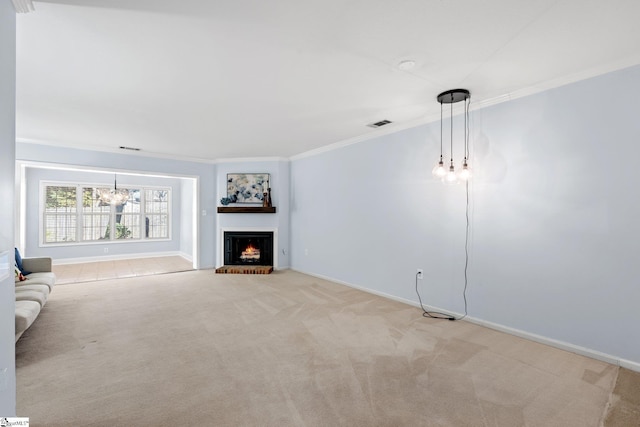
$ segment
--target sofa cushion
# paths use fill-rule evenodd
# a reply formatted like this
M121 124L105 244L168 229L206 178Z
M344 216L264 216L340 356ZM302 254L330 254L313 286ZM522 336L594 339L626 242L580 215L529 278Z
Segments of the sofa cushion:
M17 285L15 288L16 292L20 291L18 290L33 290L38 291L44 293L48 296L50 293L50 288L46 285L44 284L30 283L28 281L25 283L15 284Z
M40 304L40 308L44 307L47 302L47 295L37 291L32 291L24 289L16 289L16 301L34 301Z
M30 274L27 278L27 280L19 282L15 282L16 288L27 285L38 284L44 285L48 286L51 292L54 286L56 278L54 273L50 272L44 273L34 273L36 272Z
M27 285L19 286L15 288L15 297L16 301L21 300L30 300L38 302L42 305L40 306L43 307L48 299L49 293L50 295L50 290L48 286L43 284L31 284Z
M48 257L33 257L31 258L23 258L22 260L23 268L31 272L52 272L52 258Z
M33 301L15 301L15 330L16 334L15 338L16 342L22 334L33 324L41 309L40 303Z

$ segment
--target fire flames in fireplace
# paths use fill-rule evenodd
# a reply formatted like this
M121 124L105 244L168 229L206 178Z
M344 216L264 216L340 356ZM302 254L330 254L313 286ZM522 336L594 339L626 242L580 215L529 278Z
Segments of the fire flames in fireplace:
M252 243L249 243L247 247L241 253L240 259L243 260L259 260L260 258L260 251L259 249L254 247Z

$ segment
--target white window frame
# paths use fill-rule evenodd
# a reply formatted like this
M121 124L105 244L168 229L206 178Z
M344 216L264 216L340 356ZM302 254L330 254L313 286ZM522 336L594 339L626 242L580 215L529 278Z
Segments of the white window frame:
M102 188L109 187L109 184L99 183L77 183L54 181L40 181L39 200L39 247L68 246L75 246L107 244L119 244L168 241L172 240L172 221L173 217L172 198L173 190L171 186L125 185L119 185L118 188L140 190L140 238L117 239L115 232L110 233L109 239L91 240L82 240L83 234L83 221L84 213L82 209L83 188ZM68 242L45 242L46 230L45 216L46 212L46 188L51 186L62 187L76 187L76 241ZM145 235L145 218L146 214L144 201L145 195L145 190L162 191L167 191L168 204L167 207L167 219L168 237L147 238ZM110 230L115 230L116 212L115 207L111 207L109 214ZM157 213L151 212L152 216ZM122 215L132 215L123 213Z

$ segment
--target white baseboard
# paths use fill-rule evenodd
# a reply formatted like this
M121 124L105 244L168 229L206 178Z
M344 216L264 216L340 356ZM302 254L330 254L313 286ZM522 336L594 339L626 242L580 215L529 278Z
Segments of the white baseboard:
M183 253L178 251L168 251L164 252L141 253L127 254L123 254L89 257L54 259L52 261L54 265L59 265L94 262L105 261L110 261L128 259L151 258L173 256L181 256L189 261L193 261Z
M633 371L640 372L640 363L628 360L587 348L539 335L469 316L462 320L485 327L560 349L622 367ZM409 300L392 295L377 291L329 277L292 268L291 270L314 277L340 284L369 293L420 308L420 304L415 301ZM425 309L431 311L438 312L460 318L463 314L450 311L436 307L424 305Z
M495 323L472 317L466 317L469 322L492 329L543 344L584 356L616 365L621 366L622 359L616 357L611 355L587 348L579 346L562 341L535 334Z
M620 359L620 361L619 366L633 371L640 372L640 363L631 361L624 359Z
M419 303L399 297L389 294L353 284L330 277L312 273L307 272L293 268L290 268L291 270L307 275L336 283L360 290L369 293L389 299L410 305L420 308ZM429 310L441 310L430 307L429 306ZM449 314L447 311L443 313ZM452 316L456 314L451 313Z

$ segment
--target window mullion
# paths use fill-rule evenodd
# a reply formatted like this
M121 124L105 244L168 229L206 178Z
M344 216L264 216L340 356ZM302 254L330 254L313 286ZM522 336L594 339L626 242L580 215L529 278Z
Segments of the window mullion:
M146 230L147 230L146 219L145 221L146 215L146 202L145 204L146 196L146 188L140 188L140 199L139 203L140 207L140 220L139 218L141 228L140 232L141 240L147 240L148 238Z
M109 204L110 208L109 212L110 214L109 225L110 229L109 238L110 242L115 240L116 232L115 211L115 205L111 204L110 205Z
M84 197L82 185L77 185L76 188L76 242L83 242L83 224L84 226L83 217L83 195Z

